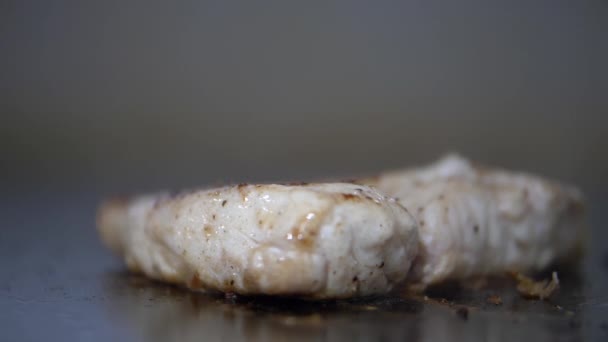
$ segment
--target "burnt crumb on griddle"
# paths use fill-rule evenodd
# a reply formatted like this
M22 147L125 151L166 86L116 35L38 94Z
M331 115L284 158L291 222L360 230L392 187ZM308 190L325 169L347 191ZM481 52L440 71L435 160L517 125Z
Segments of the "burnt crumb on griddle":
M489 303L497 306L502 305L503 302L501 297L497 295L491 295L487 297L486 301Z
M457 316L463 320L468 320L469 313L469 309L466 307L460 307L455 311L457 315Z
M310 183L299 181L295 181L291 182L287 182L286 185L293 186L305 186L309 184Z
M441 298L436 301L439 303L445 305L451 305L451 304L448 300L444 298Z

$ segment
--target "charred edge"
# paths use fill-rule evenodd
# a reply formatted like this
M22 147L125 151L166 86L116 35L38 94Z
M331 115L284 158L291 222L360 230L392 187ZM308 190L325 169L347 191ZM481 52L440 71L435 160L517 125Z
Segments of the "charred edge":
M194 289L198 289L202 288L202 284L203 285L201 280L199 277L198 273L195 273L192 277L188 285L190 288Z
M241 183L237 185L237 189L240 194L242 199L245 200L248 194L247 189L244 189L249 185L246 183Z
M286 183L286 185L291 186L305 186L310 184L306 182L301 182L301 181L299 182L290 182Z
M342 197L346 200L355 200L359 198L358 196L351 194L346 193L342 194Z

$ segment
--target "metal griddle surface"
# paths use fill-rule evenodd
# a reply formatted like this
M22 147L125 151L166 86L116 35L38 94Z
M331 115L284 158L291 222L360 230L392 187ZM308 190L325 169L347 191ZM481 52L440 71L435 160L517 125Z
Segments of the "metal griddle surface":
M389 341L516 340L550 341L601 340L608 338L608 250L601 241L607 236L601 228L603 209L608 209L608 201L591 200L590 221L592 236L586 258L579 272L561 272L562 286L558 294L549 301L524 300L516 294L512 283L504 281L482 290L450 288L437 289L427 294L428 298L407 296L399 293L385 297L318 303L284 299L230 297L197 293L158 283L127 273L120 262L100 245L94 229L95 208L99 199L91 195L69 195L51 196L37 195L11 199L1 202L0 269L0 341L54 340L73 341L120 341L124 340L157 341L199 341L234 340L257 341L315 340L330 341L377 340ZM499 295L503 301L503 305L494 305L486 300L489 295Z

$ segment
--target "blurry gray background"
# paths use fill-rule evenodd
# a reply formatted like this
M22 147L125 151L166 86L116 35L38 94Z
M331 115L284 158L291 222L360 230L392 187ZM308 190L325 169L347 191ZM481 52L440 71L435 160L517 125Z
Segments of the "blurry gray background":
M538 172L582 185L588 192L603 186L603 176L608 175L607 141L608 129L608 1L407 1L240 2L226 1L159 2L155 1L5 1L0 1L0 178L6 193L23 189L92 191L100 194L182 187L230 181L260 181L346 177L429 161L448 151L458 151L483 161Z

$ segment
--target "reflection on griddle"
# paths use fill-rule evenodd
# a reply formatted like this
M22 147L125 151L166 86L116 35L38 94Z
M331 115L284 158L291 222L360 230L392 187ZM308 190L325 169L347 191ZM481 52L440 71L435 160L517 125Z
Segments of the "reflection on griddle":
M406 296L395 296L342 301L316 302L266 297L238 297L213 294L198 293L155 282L139 276L119 272L106 275L106 291L112 298L106 310L118 324L125 325L138 338L148 341L230 341L234 340L255 341L308 341L312 340L337 341L370 340L397 341L442 341L463 340L473 338L499 341L516 339L542 341L554 341L556 331L569 340L582 338L581 326L578 322L576 313L553 303L520 300L511 292L502 289L500 295L505 298L505 305L497 306L486 301L488 292L478 293L474 296L464 290L441 299Z

